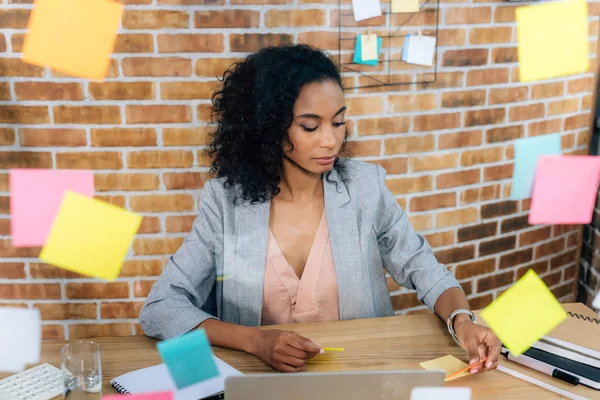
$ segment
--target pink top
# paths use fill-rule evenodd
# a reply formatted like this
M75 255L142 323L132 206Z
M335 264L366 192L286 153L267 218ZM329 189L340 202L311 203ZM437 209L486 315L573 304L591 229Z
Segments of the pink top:
M323 212L301 279L297 276L292 266L287 263L270 228L269 233L267 257L264 280L264 287L261 325L271 325L293 323L316 322L339 320L338 290L334 263L331 251L327 222Z

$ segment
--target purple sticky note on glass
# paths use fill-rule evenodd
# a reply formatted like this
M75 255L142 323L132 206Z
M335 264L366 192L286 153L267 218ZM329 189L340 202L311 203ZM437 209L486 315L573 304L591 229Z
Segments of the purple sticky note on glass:
M600 179L600 157L596 156L541 156L538 160L535 174L529 219L529 224L586 224L591 221Z
M52 170L30 169L14 169L9 172L9 181L12 243L13 247L38 247L44 245L64 194L68 189L91 198L94 194L94 180L92 171L82 170Z

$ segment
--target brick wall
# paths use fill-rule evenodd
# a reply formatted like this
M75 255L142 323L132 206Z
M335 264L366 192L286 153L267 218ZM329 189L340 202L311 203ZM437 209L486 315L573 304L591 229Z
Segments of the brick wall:
M594 217L591 223L583 227L582 243L579 264L578 283L576 301L587 304L591 309L591 304L597 294L600 290L600 202L597 200L594 212Z
M210 93L215 85L215 79L233 59L266 45L304 41L334 52L337 48L337 0L129 0L106 82L87 82L19 62L30 5L27 0L4 0L0 8L0 292L0 303L41 308L45 339L140 333L136 318L145 296L169 257L180 245L197 211L196 197L207 177L208 162L201 150L206 143ZM579 227L527 226L529 201L507 202L513 165L513 141L520 137L562 132L564 153L583 154L587 152L594 99L595 73L524 85L518 82L513 3L450 0L441 4L437 82L432 84L347 91L353 151L357 158L382 164L389 173L388 185L408 213L415 228L426 235L441 262L447 263L461 281L473 308L482 308L530 268L534 268L562 301L573 299ZM10 243L7 174L14 167L94 169L97 197L144 215L144 221L119 280L110 283L98 282L38 262L39 249L14 249ZM389 282L394 306L400 313L422 311L414 295ZM593 66L595 72L597 17L589 18ZM434 18L416 19L412 25L428 31ZM599 2L591 6L592 15L600 14ZM361 78L346 77L357 85ZM352 35L355 28L343 28Z

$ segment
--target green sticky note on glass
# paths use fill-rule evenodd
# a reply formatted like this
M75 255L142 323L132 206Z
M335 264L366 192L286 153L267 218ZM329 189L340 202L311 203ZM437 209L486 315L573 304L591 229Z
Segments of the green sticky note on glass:
M218 376L219 372L214 360L211 348L204 330L198 329L187 334L157 343L157 348L170 373L177 388L181 389L189 386Z
M516 140L514 144L515 152L515 160L510 198L512 200L518 200L531 197L538 160L540 156L551 155L561 155L561 134L552 134L550 135L544 135Z
M359 36L356 41L355 50L354 52L353 63L374 66L376 66L378 62L378 59L366 61L362 61L362 50L361 41ZM377 40L377 53L379 57L381 50L382 42L382 38L378 37Z
M502 342L504 346L516 355L520 355L533 344L557 326L567 317L567 313L548 288L533 270L529 270L524 276L494 302L485 308L480 314L482 318Z
M538 4L517 8L516 13L519 68L520 81L525 82L546 79L587 72L590 66L588 36L588 13L586 0L570 0Z

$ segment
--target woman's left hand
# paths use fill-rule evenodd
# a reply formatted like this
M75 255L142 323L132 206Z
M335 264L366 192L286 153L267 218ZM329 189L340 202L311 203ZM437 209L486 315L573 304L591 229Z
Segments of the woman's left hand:
M455 324L455 332L460 344L462 348L468 351L470 361L469 366L487 357L488 358L484 364L475 367L469 370L471 374L485 372L494 369L498 366L498 361L501 350L501 342L489 328L474 323L469 320L465 320Z

